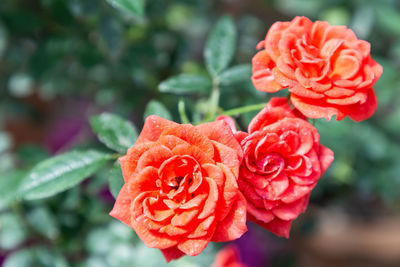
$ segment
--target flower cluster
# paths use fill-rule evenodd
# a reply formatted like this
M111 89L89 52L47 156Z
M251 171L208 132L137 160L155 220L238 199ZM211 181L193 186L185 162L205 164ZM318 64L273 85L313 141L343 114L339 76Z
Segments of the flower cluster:
M215 121L198 125L180 124L152 115L147 118L142 131L136 143L120 160L125 183L110 214L134 229L146 246L160 249L168 261L186 255L196 256L212 241L230 241L239 238L247 231L245 222L249 219L279 236L288 237L292 221L305 211L312 190L333 161L333 151L320 144L318 130L306 120L324 117L329 120L335 114L338 121L347 116L356 121L367 119L376 111L377 103L373 86L382 73L382 67L371 58L369 43L357 39L352 31L343 26L331 26L325 22L313 22L303 17L296 17L292 22L276 22L269 30L265 39L257 46L264 49L254 56L252 81L257 89L268 92L275 92L287 87L291 95L287 98L273 97L267 104L251 121L246 131L237 131L233 118L221 115ZM236 255L231 250L228 257L223 256L216 262L230 262ZM220 263L214 266L226 265Z

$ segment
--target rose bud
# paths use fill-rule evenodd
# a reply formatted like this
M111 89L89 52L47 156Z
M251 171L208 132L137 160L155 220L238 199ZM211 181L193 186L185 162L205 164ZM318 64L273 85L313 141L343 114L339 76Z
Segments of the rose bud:
M252 80L255 87L259 90L269 92L275 92L288 87L291 94L290 99L294 106L308 118L325 118L329 120L335 114L338 121L348 116L355 121L361 121L367 119L373 115L377 107L377 100L373 87L382 74L382 67L370 56L370 44L366 41L357 39L353 31L345 26L332 26L324 21L313 22L304 17L295 17L291 22L277 22L272 25L267 34L265 40L260 42L257 47L260 51L253 57L252 63L253 71Z
M237 247L234 245L229 245L220 250L216 256L215 260L211 266L209 267L247 267L247 265L243 264L240 260L239 253Z
M120 158L121 167L125 183L120 192L110 215L116 218L134 229L140 238L148 247L161 249L167 262L180 257L186 254L192 256L198 255L207 245L211 241L230 241L238 238L247 231L246 224L246 205L244 197L240 192L237 184L239 168L243 155L242 150L228 125L222 121L207 123L195 127L189 124L183 125L152 115L147 118L142 131L135 145L127 151L126 155Z

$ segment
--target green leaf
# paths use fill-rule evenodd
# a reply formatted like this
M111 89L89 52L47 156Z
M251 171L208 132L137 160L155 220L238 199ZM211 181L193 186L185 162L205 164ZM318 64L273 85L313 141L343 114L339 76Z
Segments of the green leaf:
M191 74L181 74L170 78L160 83L158 87L159 91L162 92L173 93L178 94L201 93L206 93L210 92L211 86L211 82L209 78L201 75Z
M142 18L144 17L144 0L106 0L110 5L119 10L123 12L127 12L129 14Z
M6 151L10 148L12 144L12 140L10 135L4 132L0 132L0 153L2 153Z
M208 72L214 77L216 76L228 66L233 57L235 51L236 41L236 31L234 23L230 16L223 16L218 22L208 38L205 49L204 53L206 65Z
M241 65L238 65L230 68L224 71L220 74L219 73L218 80L220 85L227 86L231 85L250 81L252 73L251 65L249 64L245 64Z
M124 184L124 180L122 175L120 163L117 160L110 172L109 177L109 185L110 191L114 197L116 199L121 189Z
M32 266L33 260L33 256L30 250L28 249L24 249L14 252L8 256L4 262L3 266L6 267L27 267Z
M400 29L398 26L400 23L400 15L396 9L384 6L381 6L377 8L377 17L378 21L377 21L380 26L380 28L384 31L397 36L400 36Z
M5 213L0 216L0 248L3 250L11 250L15 248L21 244L25 241L27 237L27 233L22 222L19 217L14 214L10 213Z
M3 267L28 267L32 266L51 267L65 267L69 266L65 258L60 254L46 247L36 246L38 247L31 247L22 249L14 252L7 257L4 263Z
M144 119L151 115L155 115L159 116L168 120L172 120L172 116L166 107L161 103L155 100L151 100L147 105L145 109L144 115Z
M107 113L103 113L100 115L92 117L90 121L92 129L97 135L100 141L110 148L119 152L124 153L128 150L127 149L133 146L138 136L135 126L131 123L114 114Z
M103 166L106 161L112 158L111 155L93 150L89 150L87 151L76 151L70 152L45 160L34 167L30 173L22 182L19 191L20 196L27 200L49 197L66 190L76 185L89 176L96 172L99 168Z
M53 240L57 238L59 234L59 230L58 230L55 217L53 215L48 208L44 207L38 207L28 212L27 216L27 220L32 227L34 229L39 233L47 237L48 238Z
M2 173L0 176L0 209L3 207L7 206L10 202L16 199L17 192L20 184L21 180L25 177L26 173L25 171L10 171L12 172Z

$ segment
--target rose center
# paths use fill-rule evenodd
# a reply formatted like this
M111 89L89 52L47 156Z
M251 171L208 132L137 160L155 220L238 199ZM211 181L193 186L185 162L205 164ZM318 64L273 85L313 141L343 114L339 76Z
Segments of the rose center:
M284 159L278 154L276 153L270 153L272 154L267 154L267 155L256 162L256 166L257 166L259 172L266 174L269 174L275 172L280 172L284 167L285 163Z
M199 164L195 159L190 156L181 155L177 155L163 162L159 169L159 178L156 185L160 188L160 192L166 195L169 199L173 199L178 202L184 202L194 194L192 194L200 184L202 180L201 168Z
M178 189L180 184L184 177L182 176L177 176L173 178L168 182L168 184L171 188L176 190Z

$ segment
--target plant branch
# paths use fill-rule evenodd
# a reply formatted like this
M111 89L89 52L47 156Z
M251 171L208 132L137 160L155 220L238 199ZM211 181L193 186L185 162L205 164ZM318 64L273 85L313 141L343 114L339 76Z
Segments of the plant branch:
M178 103L178 110L181 122L181 123L185 124L189 124L190 122L189 118L188 118L186 113L185 110L185 104L183 100L184 99L180 99Z

